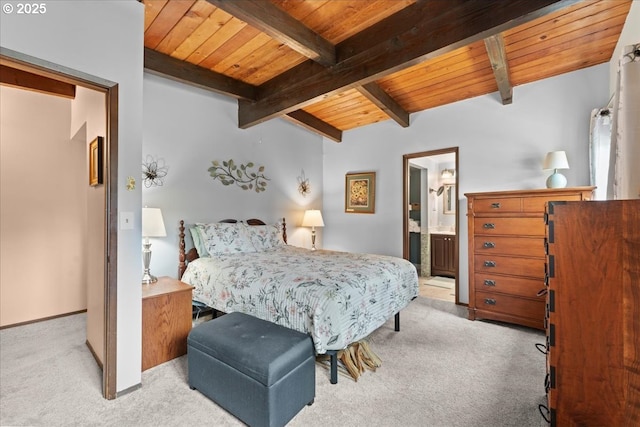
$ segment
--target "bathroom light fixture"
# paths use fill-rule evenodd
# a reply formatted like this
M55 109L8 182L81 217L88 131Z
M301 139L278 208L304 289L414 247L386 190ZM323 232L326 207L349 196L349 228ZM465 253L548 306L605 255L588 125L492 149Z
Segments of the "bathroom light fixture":
M565 151L555 151L553 152L548 152L545 157L543 165L543 170L554 170L554 173L548 177L546 184L547 188L563 188L567 186L567 181L566 177L558 172L558 169L569 169L569 166Z
M445 179L449 179L454 177L455 175L455 169L445 169L441 171L441 178Z

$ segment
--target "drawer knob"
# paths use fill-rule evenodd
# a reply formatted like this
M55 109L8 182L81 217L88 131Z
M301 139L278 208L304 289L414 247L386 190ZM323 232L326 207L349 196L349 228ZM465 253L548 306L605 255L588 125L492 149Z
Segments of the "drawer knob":
M496 244L493 242L484 242L483 247L486 248L495 248Z
M494 209L499 209L501 206L502 205L498 202L493 202L495 203L491 203L491 208Z
M485 298L484 300L485 304L490 305L496 305L496 300L491 298Z
M496 262L494 261L484 261L484 266L487 267L496 267Z
M495 280L487 279L484 280L484 285L489 286L495 286L496 284Z
M493 223L484 223L483 226L483 228L488 229L495 229L495 224Z

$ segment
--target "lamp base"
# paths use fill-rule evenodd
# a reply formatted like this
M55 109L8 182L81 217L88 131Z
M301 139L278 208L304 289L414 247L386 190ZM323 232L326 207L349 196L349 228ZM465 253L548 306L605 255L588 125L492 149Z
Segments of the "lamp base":
M147 272L146 271L143 275L142 280L142 284L151 284L157 282L157 280L158 280L156 276L154 276Z
M567 179L561 174L556 171L551 175L550 175L546 181L546 184L547 188L565 188L567 184Z

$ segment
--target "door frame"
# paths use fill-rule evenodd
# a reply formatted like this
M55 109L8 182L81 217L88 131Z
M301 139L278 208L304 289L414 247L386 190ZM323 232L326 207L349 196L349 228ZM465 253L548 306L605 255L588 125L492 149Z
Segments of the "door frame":
M459 305L459 243L459 236L460 232L459 223L459 175L459 147L446 148L407 154L403 154L403 195L402 202L403 234L403 258L409 260L409 212L408 208L409 200L409 177L410 167L409 163L411 159L446 154L455 154L456 185L455 190L455 227L456 231L455 238L454 264L456 272L455 283L455 304Z
M6 48L0 47L0 64L5 65L31 73L94 90L104 93L106 102L106 125L107 133L106 137L105 178L105 205L106 211L104 228L105 238L104 316L105 320L104 341L105 352L104 356L102 389L103 397L107 399L116 399L117 336L117 206L118 134L118 105L119 87L117 83L34 57Z

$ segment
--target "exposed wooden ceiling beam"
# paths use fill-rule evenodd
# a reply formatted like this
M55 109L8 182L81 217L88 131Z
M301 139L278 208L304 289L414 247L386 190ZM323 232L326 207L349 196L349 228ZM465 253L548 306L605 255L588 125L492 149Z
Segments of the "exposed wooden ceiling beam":
M242 0L207 0L208 2L265 33L303 55L325 66L330 66L336 64L336 57L335 46L321 36L268 1Z
M400 106L397 102L375 83L368 83L357 88L358 91L399 124L404 127L409 127L409 113Z
M312 131L320 134L334 141L338 142L342 142L342 131L321 120L307 112L303 110L296 110L289 113L284 117Z
M70 99L74 99L76 94L76 87L75 85L35 74L29 72L4 65L0 65L0 83L9 86L51 95L59 96Z
M256 96L256 87L240 81L184 61L180 60L145 47L144 52L144 66L145 70L183 83L188 84L209 90L239 99L250 100L254 100Z
M507 105L512 103L512 86L510 81L508 61L504 45L504 41L500 33L487 38L484 40L486 48L501 97L503 105Z
M337 46L338 64L329 68L306 62L285 73L272 83L259 90L259 100L255 102L239 101L239 127L246 128L274 117L291 112L346 90L369 83L425 60L483 39L575 3L580 0L514 0L510 1L496 0L473 1L455 0L419 1L342 43Z

